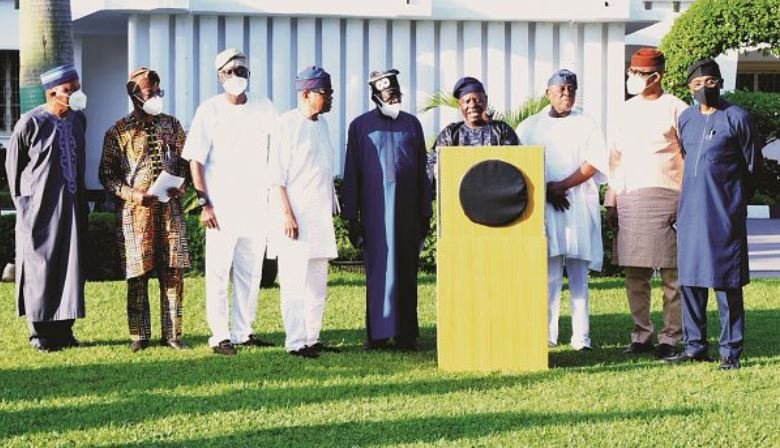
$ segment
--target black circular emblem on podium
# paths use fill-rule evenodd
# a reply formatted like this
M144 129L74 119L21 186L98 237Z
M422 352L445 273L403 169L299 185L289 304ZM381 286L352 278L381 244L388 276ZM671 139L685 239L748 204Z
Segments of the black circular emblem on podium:
M508 225L521 216L527 205L528 199L527 185L522 171L513 165L499 160L486 160L471 167L462 179L459 192L461 205L466 216L475 223L494 227Z

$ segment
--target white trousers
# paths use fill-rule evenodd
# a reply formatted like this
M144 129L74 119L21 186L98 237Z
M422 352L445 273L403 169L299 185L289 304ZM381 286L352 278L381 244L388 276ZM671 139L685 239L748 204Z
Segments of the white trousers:
M213 347L227 339L234 343L243 343L254 333L253 328L257 307L263 261L266 243L264 237L249 237L233 234L226 230L207 229L206 234L205 262L206 286L206 317L212 335L209 339L209 345ZM232 302L230 306L230 319L228 315L228 289L232 267Z
M548 342L552 345L557 345L559 332L558 323L560 311L561 292L563 283L563 269L565 265L569 280L569 287L571 295L571 307L572 329L571 344L573 348L578 350L584 347L591 347L591 341L589 335L588 286L588 262L584 260L557 256L548 258Z
M328 260L324 258L309 259L286 255L279 253L279 275L281 302L281 311L286 334L285 346L288 351L295 351L307 346L311 346L319 341L327 292Z

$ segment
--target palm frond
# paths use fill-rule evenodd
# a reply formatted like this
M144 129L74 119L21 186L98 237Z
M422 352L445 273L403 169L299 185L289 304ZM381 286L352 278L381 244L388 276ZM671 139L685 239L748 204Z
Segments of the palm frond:
M449 107L457 109L459 108L458 100L453 97L451 93L444 90L439 90L428 97L428 98L423 104L419 112L422 113L441 107Z
M500 120L506 122L510 127L515 128L523 121L532 115L536 114L549 104L549 101L545 95L537 98L531 98L524 102L518 109L502 113L497 111L494 115L494 119Z

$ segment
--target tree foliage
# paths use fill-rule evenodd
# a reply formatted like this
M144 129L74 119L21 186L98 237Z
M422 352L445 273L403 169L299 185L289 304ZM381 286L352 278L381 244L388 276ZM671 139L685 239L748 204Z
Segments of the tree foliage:
M666 75L664 79L666 89L681 98L689 97L686 85L686 69L693 62L700 59L717 56L729 50L737 50L749 47L763 48L780 56L780 0L696 0L690 8L678 17L669 33L662 40L660 48L666 55Z

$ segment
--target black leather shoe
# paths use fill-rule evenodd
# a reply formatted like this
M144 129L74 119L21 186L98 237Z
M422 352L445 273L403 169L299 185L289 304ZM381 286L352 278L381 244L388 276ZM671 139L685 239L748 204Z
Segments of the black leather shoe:
M663 359L664 362L671 364L681 364L691 362L710 362L713 360L705 353L695 355L689 354L683 351L679 354L674 356L668 357Z
M212 347L213 352L220 355L231 356L236 355L237 352L236 349L230 340L226 339L219 342L217 346Z
M668 358L674 356L675 352L675 347L669 344L661 343L655 346L655 357L659 359L663 359Z
M629 354L638 354L650 352L654 350L653 344L649 341L644 343L632 342L624 351L624 353ZM671 356L673 352L668 355Z
M248 336L247 340L236 345L246 347L271 347L275 345L272 342L256 338L254 334Z
M36 349L40 352L46 353L60 351L63 347L60 345L53 346L51 345L46 345L42 344L39 338L35 337L30 339L30 344Z
M296 350L288 352L290 355L295 356L312 359L317 359L320 355L310 347L304 346L303 348Z
M310 349L318 353L323 352L340 353L341 349L334 347L325 345L320 342L318 342L309 347Z
M388 339L380 339L376 340L367 340L364 345L364 350L384 350L390 348L388 343Z
M741 364L739 358L726 357L722 357L721 362L719 368L721 370L735 370L741 368Z
M130 345L130 348L133 353L146 349L149 345L149 341L144 339L145 340L140 340L132 341Z
M74 336L71 336L68 340L64 345L63 347L68 348L77 348L84 347L84 344Z
M412 339L413 340L396 340L396 349L404 351L418 351L419 349L416 340Z
M188 350L192 347L180 340L173 340L161 339L160 345L164 347L169 347L175 350Z

